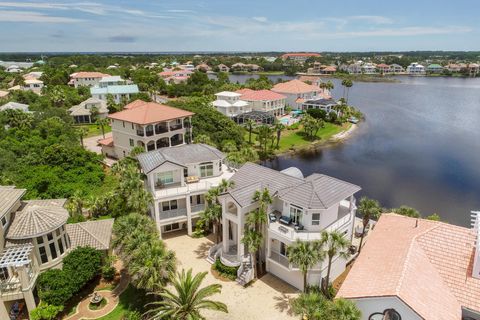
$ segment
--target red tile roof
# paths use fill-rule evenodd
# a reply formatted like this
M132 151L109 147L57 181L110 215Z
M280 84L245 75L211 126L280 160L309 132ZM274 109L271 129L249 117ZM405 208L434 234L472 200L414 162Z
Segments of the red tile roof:
M137 100L126 106L125 110L107 116L111 119L125 121L141 125L171 120L179 118L188 117L194 115L194 113L180 109L152 102L146 102L139 100Z
M326 66L323 70L323 71L328 72L336 72L337 68L334 66Z
M243 89L235 91L243 95L239 98L246 101L260 101L275 100L286 99L286 96L283 95L269 90L256 90L246 89Z
M377 67L378 68L389 68L390 66L386 64L380 63L382 64L378 64Z
M461 320L461 306L480 312L480 279L472 278L472 269L474 250L475 236L471 229L456 226L440 222L411 218L393 214L383 214L376 225L360 255L339 291L337 297L356 298L395 296L399 298L423 318L427 320Z
M81 78L99 78L108 77L111 75L98 72L76 72L78 73L73 73L71 76L72 79Z
M310 85L304 82L297 79L295 79L290 81L276 84L272 89L272 91L280 93L295 94L312 92L317 91L322 91L319 87L314 85Z
M113 137L106 137L108 138L98 140L98 142L100 145L109 146L113 146Z

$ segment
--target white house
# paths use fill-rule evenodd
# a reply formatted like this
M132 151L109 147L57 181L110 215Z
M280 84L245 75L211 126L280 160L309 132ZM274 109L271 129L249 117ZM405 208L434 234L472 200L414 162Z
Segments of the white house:
M479 230L478 213L473 214L474 227L470 229L441 222L383 213L380 218L336 296L354 301L362 313L362 320L404 319L413 320L480 320L480 262L478 240Z
M323 110L328 113L333 112L338 113L336 109L335 111L335 107L339 105L338 104L337 101L331 98L329 99L323 99L309 100L305 101L302 105L302 110L314 109L318 109Z
M244 113L252 111L252 109L248 102L240 99L242 94L236 92L224 91L216 94L215 95L217 98L212 104L218 111L225 115L229 117L234 117Z
M438 64L429 64L426 69L426 72L436 74L440 74L442 73L444 69L445 68Z
M259 90L245 89L241 89L236 91L236 93L241 94L240 98L248 103L251 110L256 111L262 111L274 116L279 116L285 114L285 109L287 96L270 90Z
M29 79L24 80L24 83L21 88L24 91L30 91L40 94L42 89L44 86L44 82L38 79L29 78Z
M161 234L185 228L190 236L200 213L205 210L205 202L204 195L211 188L219 185L223 178L227 180L234 174L223 163L225 155L213 147L203 144L189 144L168 148L163 148L138 155L138 159L143 172L146 176L145 184L147 189L152 195L154 199L153 209L151 214Z
M104 118L108 115L108 111L107 104L104 100L97 99L92 97L82 102L78 105L73 106L68 110L73 118L75 123L92 123L96 121L92 117L92 113L96 115L96 117L100 118Z
M108 95L111 95L116 103L119 103L123 100L129 100L133 94L139 93L138 85L134 84L126 84L126 81L119 76L108 76L106 77L102 77L99 81L98 79L98 84L90 88L90 92L93 98L101 100L107 101Z
M37 306L34 296L36 281L40 273L48 269L61 267L63 258L74 248L82 246L89 246L105 252L109 250L113 224L113 219L67 224L69 215L64 206L66 199L33 200L21 201L26 189L17 189L12 186L0 186L0 319L12 319L12 315L17 319L28 318L19 310L22 305L23 312L27 314Z
M29 105L15 102L11 101L13 102L9 102L1 106L0 107L0 111L11 110L20 110L24 112L29 112Z
M361 67L361 72L364 74L375 74L377 73L377 69L375 64L371 63L364 63Z
M77 72L70 75L71 80L70 78L69 84L75 87L76 88L80 86L89 86L87 87L97 86L102 78L104 77L108 77L111 75L98 72Z
M297 288L303 289L303 277L301 271L295 266L289 263L287 256L287 247L297 240L306 241L319 240L323 230L331 231L336 230L344 234L351 241L356 209L354 194L360 190L358 186L324 175L315 173L305 178L299 169L294 168L278 171L252 163L246 163L230 178L234 183L233 187L220 197L222 208L222 243L209 251L209 259L212 263L218 257L224 265L240 267L237 281L243 284L248 283L252 276L251 268L249 264L251 260L242 241L245 230L247 216L259 206L253 198L256 191L268 190L274 201L268 208L268 222L264 231L264 242L259 253L259 260L266 263L266 270ZM312 268L307 279L309 284L319 284L326 274L326 263L320 263ZM331 277L333 280L345 270L346 260L335 256L332 266Z
M396 64L392 64L390 65L390 69L389 73L395 74L402 73L406 70L400 65Z
M425 67L422 65L415 62L413 63L411 63L407 68L406 72L410 75L425 75L426 73Z
M102 153L106 156L120 159L128 155L134 147L139 146L145 148L145 151L150 151L165 147L175 146L186 143L191 141L191 119L193 113L183 110L152 102L145 102L141 100L137 100L127 105L123 111L111 114L107 117L111 120L112 132L112 137L100 140L99 143L102 147Z

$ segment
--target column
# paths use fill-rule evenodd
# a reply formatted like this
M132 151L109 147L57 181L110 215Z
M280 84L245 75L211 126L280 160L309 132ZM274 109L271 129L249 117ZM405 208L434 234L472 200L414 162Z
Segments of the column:
M187 195L186 200L187 218L187 232L190 237L192 234L192 224L191 209L191 205L190 201L191 197L190 195Z
M238 219L237 228L237 248L238 260L241 261L243 260L244 252L244 246L242 242L241 241L243 237L243 223L242 223L240 218Z
M0 319L10 319L9 316L8 312L5 306L5 303L2 301L0 301Z
M24 299L28 310L30 312L37 307L36 306L36 305L33 294L31 290L30 290L23 292ZM8 319L7 317L6 319Z
M159 235L160 240L162 237L160 222L159 201L158 203L155 199L153 204L154 208L154 220L157 227L157 228Z
M147 180L150 181L150 186L152 193L153 196L155 192L155 173L150 173L149 175L148 173Z
M223 214L222 221L222 240L223 252L228 252L228 245L229 247L228 241L229 243L228 234L228 221Z
M352 218L351 229L350 238L350 242L353 242L355 230L355 223L356 217L353 207L354 196L353 195L349 197L349 208L350 214Z

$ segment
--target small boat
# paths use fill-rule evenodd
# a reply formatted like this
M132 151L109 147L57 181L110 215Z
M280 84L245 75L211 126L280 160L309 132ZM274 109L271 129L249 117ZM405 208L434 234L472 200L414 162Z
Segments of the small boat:
M348 118L348 120L350 123L357 124L359 121L357 118L352 116L353 117Z

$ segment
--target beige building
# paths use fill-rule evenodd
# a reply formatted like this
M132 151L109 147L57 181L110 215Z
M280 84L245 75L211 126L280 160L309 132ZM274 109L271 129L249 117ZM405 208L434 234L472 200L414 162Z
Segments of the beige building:
M71 81L68 83L76 88L80 86L86 86L91 87L100 85L99 84L101 79L105 77L111 77L109 76L111 75L98 72L78 72L70 75Z
M95 113L97 118L106 118L108 114L108 110L106 101L92 97L82 102L78 105L73 106L68 110L75 123L93 123L96 121L93 116Z
M265 112L274 116L282 116L285 112L286 96L275 92L270 90L262 90L240 89L235 92L241 94L240 99L247 102L253 111L260 111Z
M67 224L69 215L64 206L66 199L36 200L21 201L26 189L18 189L12 186L0 186L0 248L2 252L0 256L0 319L23 319L25 315L36 307L35 287L38 275L43 271L53 268L61 268L63 257L73 249L80 246L88 246L107 252L109 249L113 223L113 219Z
M295 109L301 109L302 103L308 100L313 100L321 98L322 90L319 86L315 85L308 84L297 79L291 80L291 81L275 84L271 91L277 92L286 96L286 104Z
M192 112L187 111L152 102L146 102L141 100L137 100L125 106L125 110L107 116L111 120L112 132L112 137L100 140L99 142L102 147L102 153L106 156L113 158L121 159L130 153L133 148L139 146L145 148L145 151L150 151L166 147L181 145L192 141L191 122Z

